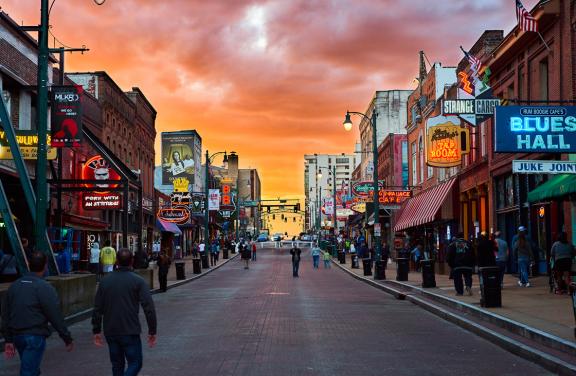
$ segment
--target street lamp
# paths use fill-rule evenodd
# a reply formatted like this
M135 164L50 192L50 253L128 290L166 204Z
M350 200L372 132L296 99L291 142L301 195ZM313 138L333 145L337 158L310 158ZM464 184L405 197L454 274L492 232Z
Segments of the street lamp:
M377 133L376 120L378 115L375 107L372 112L372 116L370 117L363 113L350 111L347 111L343 124L345 129L349 132L351 130L353 125L351 119L351 115L357 115L363 118L369 122L372 128L373 166L373 196L374 230L375 254L375 268L374 279L383 279L383 263L381 259L381 251L380 236L376 231L376 225L379 224L379 195L378 188L379 190L378 171L378 156Z
M203 267L208 268L209 239L209 184L210 172L209 167L211 160L217 156L217 155L224 154L223 162L225 165L228 161L227 151L217 152L211 155L209 153L207 149L205 155L206 156L205 171L205 200L204 217L205 221L204 238L205 249L203 257L206 259L202 261Z

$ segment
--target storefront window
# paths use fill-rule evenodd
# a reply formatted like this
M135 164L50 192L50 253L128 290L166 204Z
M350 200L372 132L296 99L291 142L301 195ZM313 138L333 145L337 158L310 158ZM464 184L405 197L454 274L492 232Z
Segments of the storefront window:
M505 206L509 207L514 205L514 191L513 176L511 175L507 177L506 176L505 185L505 193L506 197Z

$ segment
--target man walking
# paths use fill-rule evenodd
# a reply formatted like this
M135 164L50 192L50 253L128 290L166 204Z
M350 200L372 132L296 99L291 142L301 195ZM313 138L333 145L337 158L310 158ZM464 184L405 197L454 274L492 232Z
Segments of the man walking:
M112 273L116 260L116 253L115 249L111 245L110 240L106 240L104 244L104 248L101 249L100 254L100 258L104 274Z
M154 303L150 294L149 287L143 278L132 272L131 266L133 259L132 254L128 249L124 248L118 252L117 259L119 267L117 271L104 277L97 290L92 321L94 337L94 344L99 347L103 346L102 329L102 320L104 320L104 334L108 344L113 376L136 376L142 367L142 346L140 337L141 329L138 314L140 304L145 314L148 327L148 345L152 348L156 343L156 330L157 324ZM127 361L127 369L124 368Z
M167 291L167 279L171 263L171 260L166 251L162 250L158 258L157 264L158 268L158 274L160 289L163 293Z
M46 338L50 335L49 322L65 342L67 351L73 351L73 340L65 325L63 316L60 310L59 298L55 289L42 278L46 269L46 256L40 252L32 252L28 257L30 272L13 283L8 290L2 304L2 324L1 331L5 341L5 355L8 359L13 358L17 349L21 361L20 376L33 376L40 375L40 366L46 344Z
M463 238L463 234L459 233L457 238L449 246L447 258L448 263L453 272L454 284L457 296L462 296L464 292L464 285L466 286L466 291L468 295L472 295L472 275L475 264L474 254L468 242ZM464 284L462 280L464 277Z
M293 273L293 277L299 277L298 273L299 269L299 265L301 257L301 249L294 245L294 246L290 251L292 258Z

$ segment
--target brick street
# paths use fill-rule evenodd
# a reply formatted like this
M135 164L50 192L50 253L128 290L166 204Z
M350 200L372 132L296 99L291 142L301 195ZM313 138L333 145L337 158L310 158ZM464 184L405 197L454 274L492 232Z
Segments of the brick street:
M380 291L355 280L337 268L313 270L310 255L305 251L299 278L292 278L288 250L263 249L258 252L258 261L245 271L238 258L206 277L155 296L159 320L159 334L157 347L151 350L145 346L143 375L448 375L545 375L547 371L500 348L405 301L399 301ZM107 350L94 347L91 342L91 329L89 319L71 327L76 347L72 354L65 353L63 344L57 336L50 337L42 368L43 375L106 375L111 373ZM17 373L18 362L3 360L0 375L13 375Z

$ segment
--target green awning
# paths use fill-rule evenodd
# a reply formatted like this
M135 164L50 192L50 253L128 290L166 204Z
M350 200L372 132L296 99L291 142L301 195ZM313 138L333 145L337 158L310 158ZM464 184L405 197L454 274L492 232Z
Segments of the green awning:
M576 175L568 174L564 174L556 176L528 193L527 200L529 202L536 202L548 200L561 197L572 193L576 193Z

